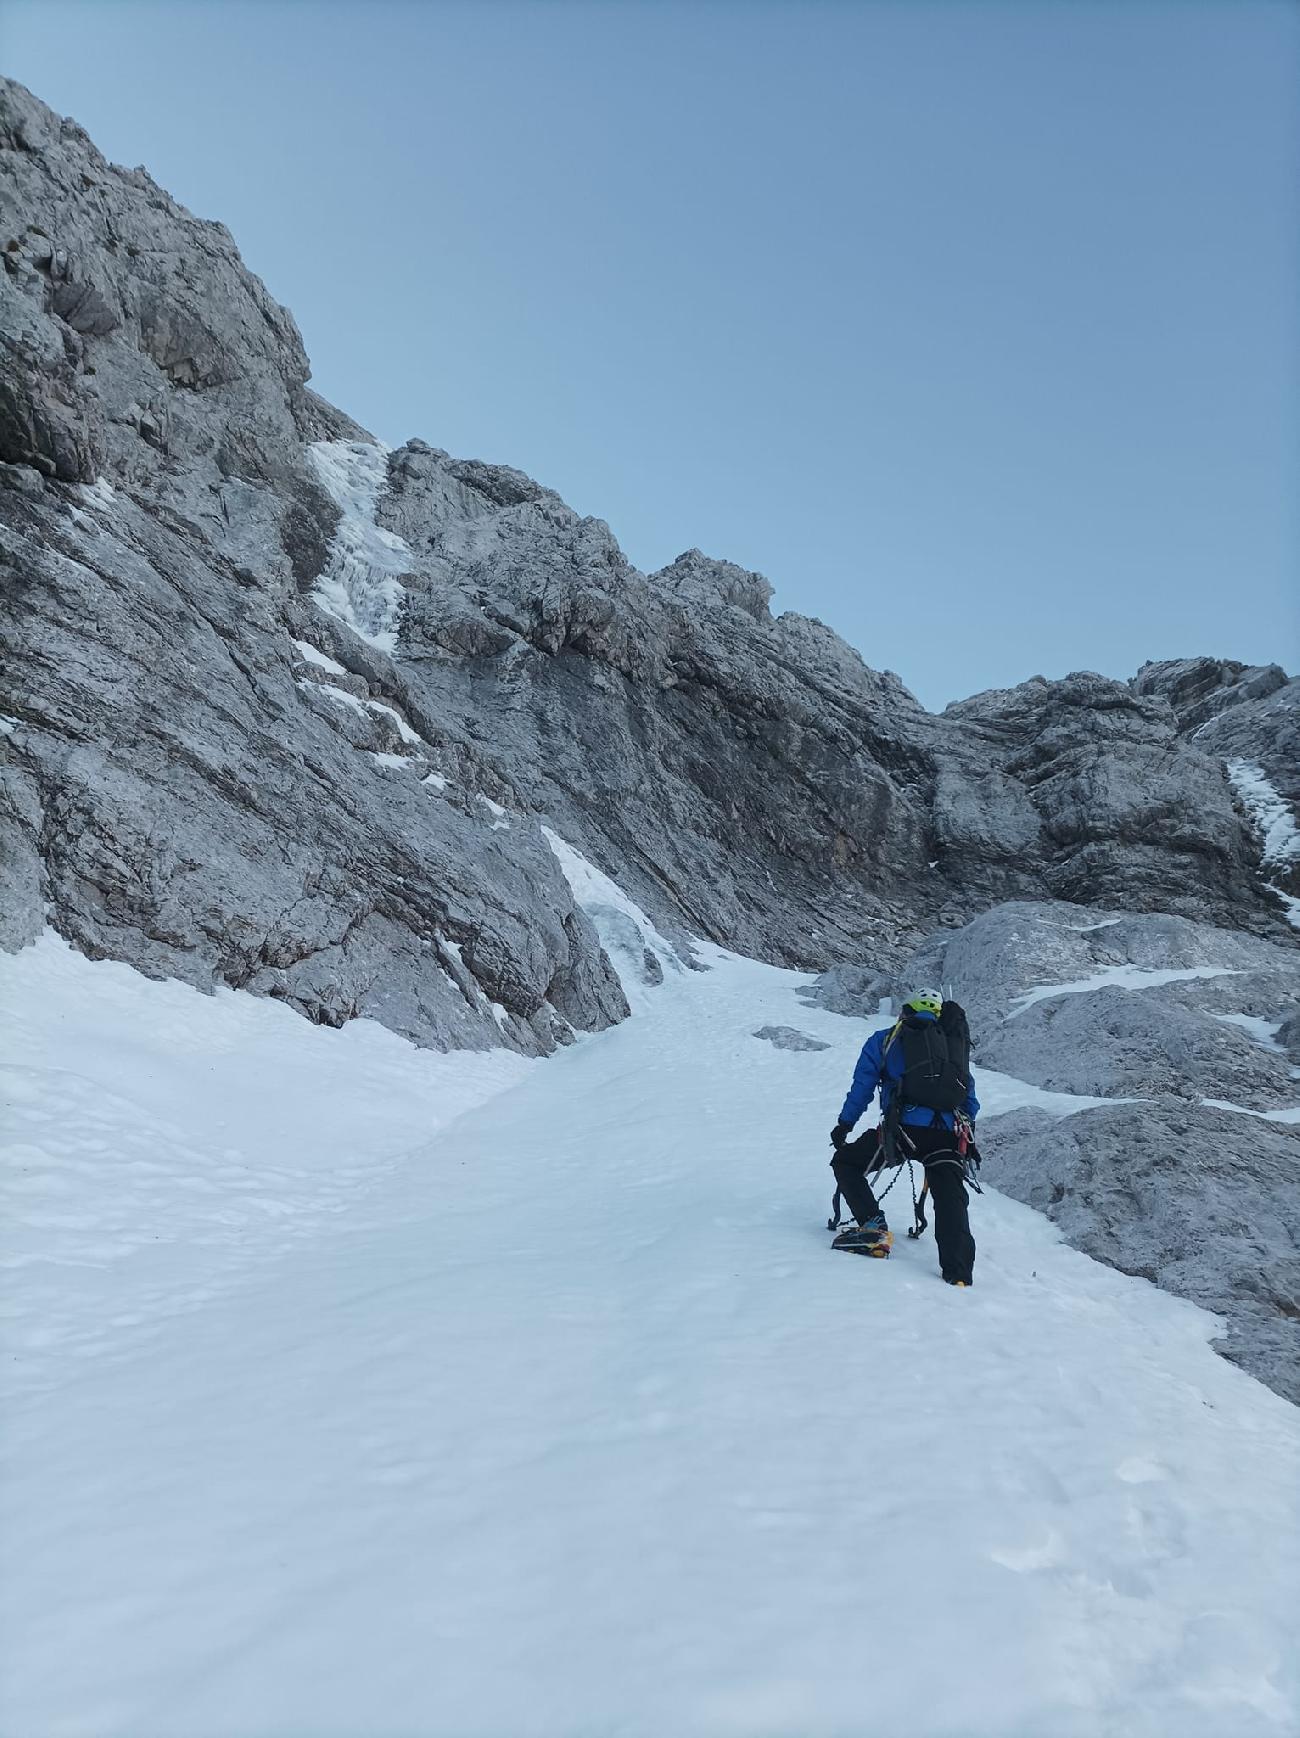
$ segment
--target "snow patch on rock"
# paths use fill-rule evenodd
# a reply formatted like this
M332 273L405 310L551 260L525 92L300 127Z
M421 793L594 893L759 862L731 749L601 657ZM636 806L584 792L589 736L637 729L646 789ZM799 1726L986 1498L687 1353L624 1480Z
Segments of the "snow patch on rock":
M678 973L684 968L675 948L617 884L551 829L543 825L542 832L556 858L577 903L590 918L622 984L633 1011L644 1004L645 992L662 981L665 967Z
M1236 969L1210 966L1184 969L1165 969L1143 968L1131 965L1120 965L1105 968L1087 978L1061 984L1036 986L1015 1000L1009 1010L1007 1018L1014 1018L1038 1002L1070 994L1079 994L1110 987L1137 990L1198 979L1237 975Z
M1259 1110L1211 1097L1203 1097L1200 1102L1205 1106L1283 1124L1300 1125L1300 1107Z
M1241 1013L1212 1013L1211 1017L1223 1024L1240 1028L1265 1048L1280 1052L1284 1047L1276 1040L1283 1023Z
M346 676L347 672L344 666L312 644L300 639L294 639L292 643L303 660L336 675Z
M1226 762L1229 780L1253 819L1263 838L1262 864L1267 869L1287 869L1300 855L1300 836L1289 806L1259 766L1244 759L1234 758Z

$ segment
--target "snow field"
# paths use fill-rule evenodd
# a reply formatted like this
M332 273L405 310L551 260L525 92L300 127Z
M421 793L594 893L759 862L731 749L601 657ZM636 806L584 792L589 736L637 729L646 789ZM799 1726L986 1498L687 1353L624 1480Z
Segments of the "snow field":
M338 1030L313 1027L280 1002L224 990L207 997L175 981L153 982L120 963L87 961L51 933L18 955L0 959L0 1285L5 1349L3 1388L57 1385L84 1359L130 1353L168 1316L201 1307L341 1214L355 1214L376 1180L464 1111L524 1077L533 1063L505 1051L440 1056L420 1051L373 1021L357 1020Z
M966 1294L942 1286L929 1238L880 1264L828 1252L829 1131L866 1027L797 1003L798 976L703 949L709 973L670 973L633 1019L540 1065L501 1055L432 1057L377 1029L318 1030L274 1004L231 993L212 998L79 958L51 939L2 964L20 1106L43 1110L3 1174L19 1184L4 1235L10 1393L3 1436L0 1730L26 1738L444 1734L451 1738L719 1735L1234 1738L1296 1731L1300 1423L1295 1410L1209 1351L1211 1317L1066 1249L1043 1218L990 1192L974 1200L978 1284ZM831 1043L822 1053L780 1052L750 1036L756 1025L786 1020ZM62 1175L66 1188L41 1202L20 1179ZM909 1210L902 1183L886 1203L900 1234Z

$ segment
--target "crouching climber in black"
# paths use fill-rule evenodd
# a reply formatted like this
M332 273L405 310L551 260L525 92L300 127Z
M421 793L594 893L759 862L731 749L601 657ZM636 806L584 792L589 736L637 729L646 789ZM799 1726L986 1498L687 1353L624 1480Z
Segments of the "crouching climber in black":
M963 1013L934 990L921 989L909 998L895 1027L874 1033L862 1050L847 1097L831 1139L837 1153L832 1164L838 1187L857 1223L835 1239L835 1247L871 1255L888 1255L893 1240L869 1179L884 1166L912 1158L922 1162L934 1212L935 1233L943 1279L956 1286L972 1284L975 1245L969 1224L966 1179L970 1134L979 1109L969 1062L969 1035ZM855 1143L848 1140L852 1129L879 1089L883 1122Z

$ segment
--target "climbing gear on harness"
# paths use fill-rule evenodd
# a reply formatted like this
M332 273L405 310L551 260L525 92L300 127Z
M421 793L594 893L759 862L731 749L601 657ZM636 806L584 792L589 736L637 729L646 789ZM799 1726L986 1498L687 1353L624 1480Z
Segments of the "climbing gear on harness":
M913 1185L913 1226L907 1230L908 1240L918 1240L924 1233L928 1226L924 1203L929 1189L928 1177L923 1183L919 1198Z
M869 1130L856 1142L852 1143L842 1140L835 1144L837 1157L844 1151L846 1144L863 1150L862 1169L865 1176L874 1176L884 1166L880 1156L880 1131L878 1127ZM842 1222L842 1192L837 1181L832 1201L832 1213L827 1222L827 1230L835 1231ZM836 1124L837 1130L846 1128L844 1124Z

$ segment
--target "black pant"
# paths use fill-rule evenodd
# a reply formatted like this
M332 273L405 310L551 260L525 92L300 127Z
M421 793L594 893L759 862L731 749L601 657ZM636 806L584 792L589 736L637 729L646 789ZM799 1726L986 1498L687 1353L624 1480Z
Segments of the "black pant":
M942 1127L903 1127L899 1135L899 1153L909 1153L923 1164L933 1206L935 1235L943 1279L971 1283L976 1248L968 1218L968 1196L952 1131ZM859 1224L882 1212L868 1179L880 1161L877 1132L873 1129L857 1141L845 1145L832 1161L833 1174L849 1208Z

